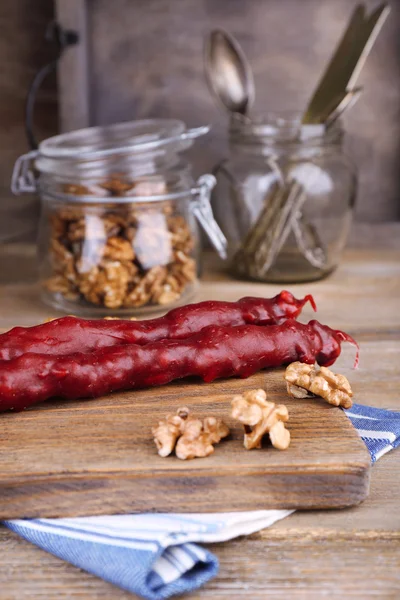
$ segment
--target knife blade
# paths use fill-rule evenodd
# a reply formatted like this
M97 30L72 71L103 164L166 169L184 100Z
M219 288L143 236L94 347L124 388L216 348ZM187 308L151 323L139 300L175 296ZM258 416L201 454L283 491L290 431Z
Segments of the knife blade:
M384 3L378 7L367 17L364 5L358 5L353 12L347 28L334 54L311 99L302 119L302 124L317 123L322 123L327 117L329 107L330 111L335 110L335 97L340 103L340 97L345 95L347 89L351 89L359 75L367 57L390 11L390 7Z
M303 116L302 123L304 124L319 123L318 116L325 108L330 103L332 98L339 95L343 90L343 84L345 80L344 70L346 66L351 60L351 55L355 52L358 37L361 33L362 28L365 18L365 9L364 5L358 5L354 10L350 19L348 25L329 62L311 98Z

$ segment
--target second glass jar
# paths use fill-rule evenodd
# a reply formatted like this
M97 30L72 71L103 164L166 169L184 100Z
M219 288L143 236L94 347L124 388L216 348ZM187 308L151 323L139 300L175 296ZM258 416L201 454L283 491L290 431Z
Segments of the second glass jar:
M349 232L357 187L356 168L343 151L343 131L338 123L328 129L323 125L302 125L299 116L269 114L264 117L247 118L233 115L229 128L230 157L219 164L214 171L218 181L213 196L214 214L228 240L229 255L232 270L241 276L268 282L303 282L319 279L327 275L337 266Z

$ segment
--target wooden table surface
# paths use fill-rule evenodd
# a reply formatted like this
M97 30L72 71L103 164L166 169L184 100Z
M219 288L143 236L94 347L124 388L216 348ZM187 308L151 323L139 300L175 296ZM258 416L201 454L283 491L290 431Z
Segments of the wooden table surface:
M219 575L201 590L186 597L219 600L230 598L275 599L365 598L400 599L400 450L385 455L373 468L370 497L361 505L347 510L298 512L257 534L210 547L218 556L221 566ZM348 370L353 356L350 346L346 349L336 367L349 373L357 402L400 411L400 241L397 249L360 249L347 251L341 266L330 278L316 283L288 287L297 295L313 292L318 304L318 319L332 326L347 330L360 342L361 352L360 368L356 371ZM0 600L19 600L26 597L53 600L62 598L97 599L103 598L128 599L132 596L40 550L0 526ZM33 324L41 321L51 313L37 300L37 290L32 269L33 251L23 246L3 247L1 254L0 295L0 328L8 328L15 324ZM279 286L234 281L213 263L213 269L208 269L198 292L198 299L214 298L232 300L245 295L272 295L279 290ZM312 314L308 309L304 315L307 320Z

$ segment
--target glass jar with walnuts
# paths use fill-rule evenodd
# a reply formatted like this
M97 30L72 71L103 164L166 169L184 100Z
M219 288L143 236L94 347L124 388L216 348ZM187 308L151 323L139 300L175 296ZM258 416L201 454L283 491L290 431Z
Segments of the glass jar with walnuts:
M191 145L194 138L207 132L207 128L188 130L181 121L153 119L102 127L89 128L50 138L41 143L38 151L21 157L16 165L13 180L13 192L19 193L37 188L43 204L38 239L40 277L43 300L50 306L67 312L89 316L125 315L171 307L187 301L193 294L198 277L200 253L198 222L202 224L221 256L225 256L225 239L213 218L208 198L215 181L212 175L203 175L196 183L192 178L190 164L182 160L180 153Z

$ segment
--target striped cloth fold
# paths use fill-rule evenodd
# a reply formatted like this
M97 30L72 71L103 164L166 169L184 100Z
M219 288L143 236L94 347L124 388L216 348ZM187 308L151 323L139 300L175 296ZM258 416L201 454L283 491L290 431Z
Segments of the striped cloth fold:
M347 415L365 443L370 453L372 462L373 463L386 453L400 445L400 412L384 410L357 404L353 404L352 408L344 411Z
M67 519L6 520L5 525L29 541L64 560L109 582L149 600L160 600L195 590L217 574L218 568L217 557L194 542L212 543L225 541L241 535L248 535L269 526L293 512L288 510L268 510L234 513L200 514L150 514L108 516ZM373 462L400 444L400 413L354 404L350 410L345 411L367 446Z
M195 514L159 514L153 513L65 519L43 519L6 521L5 525L32 543L68 562L124 589L150 600L160 600L195 590L218 573L218 560L212 553L192 542L208 543L225 541L241 535L247 535L269 526L293 512L289 510L269 510L235 513Z

